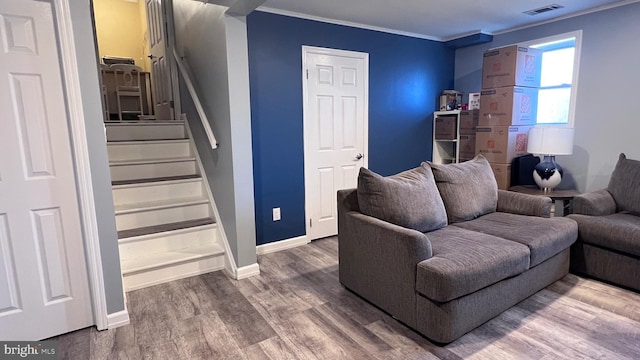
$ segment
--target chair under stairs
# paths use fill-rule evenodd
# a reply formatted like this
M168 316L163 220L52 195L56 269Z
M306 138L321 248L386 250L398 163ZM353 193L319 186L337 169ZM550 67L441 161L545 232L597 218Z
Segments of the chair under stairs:
M224 269L224 247L221 243L213 211L194 151L183 121L150 121L142 122L107 123L107 141L120 254L124 285L127 291L212 271Z

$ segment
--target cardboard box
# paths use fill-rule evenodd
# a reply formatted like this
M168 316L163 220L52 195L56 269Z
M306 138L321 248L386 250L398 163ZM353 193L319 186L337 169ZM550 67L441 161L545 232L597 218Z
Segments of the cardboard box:
M459 138L459 158L467 159L472 158L476 155L476 135L463 135L461 134Z
M440 140L451 140L456 139L457 131L456 116L437 116L435 119L435 139Z
M476 131L476 152L486 157L488 161L493 163L510 164L514 157L526 154L527 146L528 132L531 126L495 126L483 127L479 126Z
M539 87L540 83L542 55L542 50L514 45L486 51L483 56L482 81L482 88L486 89L509 86Z
M480 113L479 126L495 126L499 125L503 126L518 125L535 125L537 120L538 92L537 88L517 87L512 86L485 90L481 92L482 96L482 100L480 108Z
M473 110L469 111L460 111L460 121L459 130L461 135L475 135L476 128L478 125L480 114L480 110Z
M498 186L498 189L507 190L511 187L511 164L490 163L492 169Z
M480 109L480 105L481 93L469 93L468 110L476 110Z

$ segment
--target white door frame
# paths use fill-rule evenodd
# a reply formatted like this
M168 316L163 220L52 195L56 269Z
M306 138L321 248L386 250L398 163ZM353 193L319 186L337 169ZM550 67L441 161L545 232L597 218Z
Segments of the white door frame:
M363 153L365 154L362 166L368 168L368 129L369 119L368 115L369 85L369 55L368 53L302 45L302 76L303 98L303 135L304 149L305 205L305 227L306 233L305 235L307 242L312 240L309 235L311 230L310 222L313 205L307 193L308 191L307 187L308 181L311 171L306 160L307 156L311 151L307 137L309 131L306 119L310 110L308 106L309 101L307 88L308 84L307 72L308 66L306 59L308 54L323 54L333 56L341 56L355 58L364 60L364 110L364 128Z
M76 178L82 229L86 248L86 256L95 324L99 330L106 329L108 325L108 314L99 241L98 224L95 206L90 168L89 153L86 136L80 84L80 75L78 69L69 0L53 0L57 25L57 29L60 45L61 64L63 69L64 88L66 92L67 107L69 114L69 123L71 131L71 146L73 150L73 159L76 170L75 178ZM96 68L96 78L98 73Z
M172 90L171 101L173 101L173 112L175 120L180 120L182 112L181 107L180 94L179 79L178 74L179 70L174 56L175 38L175 29L173 13L173 0L163 0L165 12L165 21L167 22L165 43L166 51L169 61L169 68L171 72L171 84Z

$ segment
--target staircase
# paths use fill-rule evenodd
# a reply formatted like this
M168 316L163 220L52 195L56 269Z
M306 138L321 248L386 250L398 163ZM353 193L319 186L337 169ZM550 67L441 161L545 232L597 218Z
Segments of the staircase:
M224 268L224 248L219 241L219 234L213 211L193 148L183 121L148 121L150 122L106 123L108 151L122 272L125 290L128 291Z

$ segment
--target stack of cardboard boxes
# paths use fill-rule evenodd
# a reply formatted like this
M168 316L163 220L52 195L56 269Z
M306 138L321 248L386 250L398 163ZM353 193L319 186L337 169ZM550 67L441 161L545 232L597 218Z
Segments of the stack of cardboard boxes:
M459 143L459 161L462 162L472 159L476 153L476 131L478 124L480 111L477 110L460 111L460 121L459 128L460 132Z
M510 188L511 162L515 157L526 154L528 131L536 123L538 96L538 89L540 81L542 54L541 50L514 45L485 52L483 59L482 80L482 87L478 125L476 131L476 152L485 156L490 162L500 189L506 189Z

